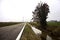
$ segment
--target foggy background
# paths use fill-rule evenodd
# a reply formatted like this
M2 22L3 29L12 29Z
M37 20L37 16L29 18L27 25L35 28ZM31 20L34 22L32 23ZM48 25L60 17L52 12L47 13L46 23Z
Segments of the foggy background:
M35 7L39 4L37 3L41 3L39 2L42 1L44 4L44 2L48 4L49 5L50 13L49 12L47 21L51 20L55 20L59 21L60 19L60 7L59 3L60 5L60 0L4 0L0 0L0 22L4 22L7 21L5 22L12 21L10 22L15 21L30 21L32 18L32 14L33 16L32 11L34 11Z

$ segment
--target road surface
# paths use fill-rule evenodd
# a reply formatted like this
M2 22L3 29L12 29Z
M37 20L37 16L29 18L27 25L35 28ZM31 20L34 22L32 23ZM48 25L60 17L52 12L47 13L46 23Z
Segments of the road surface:
M0 28L0 40L16 40L17 37L22 28L23 28L24 24L17 24L15 25L3 27Z

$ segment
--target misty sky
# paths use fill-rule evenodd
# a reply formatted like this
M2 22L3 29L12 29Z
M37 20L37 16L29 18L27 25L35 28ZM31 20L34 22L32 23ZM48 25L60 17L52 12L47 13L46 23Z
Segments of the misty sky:
M48 19L46 20L58 20L59 22L60 18L60 7L59 3L60 5L60 0L0 0L0 21L24 21L22 20L26 21L30 21L32 18L32 14L33 16L32 11L34 11L35 7L37 6L40 1L45 2L49 5L50 12L48 16Z

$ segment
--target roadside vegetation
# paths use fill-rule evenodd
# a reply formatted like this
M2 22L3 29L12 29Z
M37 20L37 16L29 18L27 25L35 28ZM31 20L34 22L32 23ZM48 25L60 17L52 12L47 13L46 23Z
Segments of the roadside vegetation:
M0 27L2 27L12 25L20 23L23 23L21 22L0 22Z
M29 24L31 24L32 26L36 26L34 27L41 25L39 23L35 22L29 22Z
M54 35L57 37L59 37L60 35L60 22L47 22L48 26L47 29L51 31L53 34Z
M54 38L60 37L60 22L47 22L47 30L48 30L52 33L54 33L52 35L48 34L51 36L55 35ZM32 23L34 22L30 23L32 25L37 27L35 28L38 28L39 30L40 25L35 25L36 23ZM37 24L38 24L39 23L37 23Z
M38 38L38 36L34 33L29 24L26 24L25 28L22 35L21 40L40 40L40 38Z
M60 22L47 22L47 26L48 24L47 29L53 31L55 28L57 31L59 27L60 29ZM36 23L33 22L28 23L31 24L33 26L37 28L39 28L40 24L39 26L39 23L34 22Z

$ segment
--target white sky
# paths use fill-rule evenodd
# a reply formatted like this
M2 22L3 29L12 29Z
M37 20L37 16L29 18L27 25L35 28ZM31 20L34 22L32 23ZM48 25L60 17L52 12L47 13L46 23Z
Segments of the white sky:
M24 21L30 21L32 18L32 12L40 1L48 3L50 9L50 13L49 13L47 21L48 20L60 20L60 4L59 6L60 2L59 0L0 0L0 21L23 21L24 18Z

